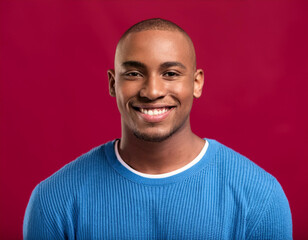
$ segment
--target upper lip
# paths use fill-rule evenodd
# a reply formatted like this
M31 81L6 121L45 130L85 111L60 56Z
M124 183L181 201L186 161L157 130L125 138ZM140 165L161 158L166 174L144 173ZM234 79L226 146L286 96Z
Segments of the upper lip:
M132 104L133 109L134 108L145 109L149 109L164 108L168 108L175 107L175 105L168 104L162 103L157 103L153 104Z

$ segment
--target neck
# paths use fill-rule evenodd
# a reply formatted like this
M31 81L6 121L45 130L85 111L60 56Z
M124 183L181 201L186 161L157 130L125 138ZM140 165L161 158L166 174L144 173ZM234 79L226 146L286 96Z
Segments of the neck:
M179 131L162 142L152 142L139 139L131 133L122 133L122 137L119 146L119 153L123 160L130 166L137 171L149 174L160 174L170 172L180 168L191 162L194 158L198 156L204 145L204 140L195 135L191 130L190 127Z

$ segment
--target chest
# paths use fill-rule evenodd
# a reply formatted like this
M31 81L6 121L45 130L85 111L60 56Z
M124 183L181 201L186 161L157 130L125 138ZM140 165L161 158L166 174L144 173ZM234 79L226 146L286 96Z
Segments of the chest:
M111 191L110 188L102 188L101 191L97 187L94 191L87 190L82 194L82 198L76 199L75 210L76 214L72 221L76 230L76 237L82 239L96 238L98 236L102 239L235 239L244 239L246 209L245 202L241 200L240 196L236 196L226 188L219 187L212 189L206 184L196 183L198 184L172 186L168 187L152 187L134 188L129 185L116 188Z

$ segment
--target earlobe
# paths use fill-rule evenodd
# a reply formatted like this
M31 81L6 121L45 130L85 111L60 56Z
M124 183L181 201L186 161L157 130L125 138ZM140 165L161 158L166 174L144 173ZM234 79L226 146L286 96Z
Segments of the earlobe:
M194 77L194 95L193 93L194 98L199 98L201 96L204 83L204 73L202 69L197 69L199 70L196 70Z
M113 97L115 97L116 96L115 91L115 73L113 69L111 69L107 71L109 83L109 94Z

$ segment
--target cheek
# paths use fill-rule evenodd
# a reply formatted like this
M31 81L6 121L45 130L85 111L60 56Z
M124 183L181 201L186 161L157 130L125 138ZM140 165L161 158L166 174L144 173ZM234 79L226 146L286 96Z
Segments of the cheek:
M129 101L131 99L137 95L138 93L138 87L136 83L135 82L123 81L118 81L115 86L116 98L117 103L120 110L121 112L121 109L125 109L127 104Z
M183 105L188 104L193 101L193 91L194 93L193 85L191 84L185 83L187 84L178 84L171 87L170 89L173 93L178 99L181 103Z
M128 93L137 93L143 86L145 80L142 78L138 78L130 80L120 79L118 82L118 87L124 91L124 90Z

